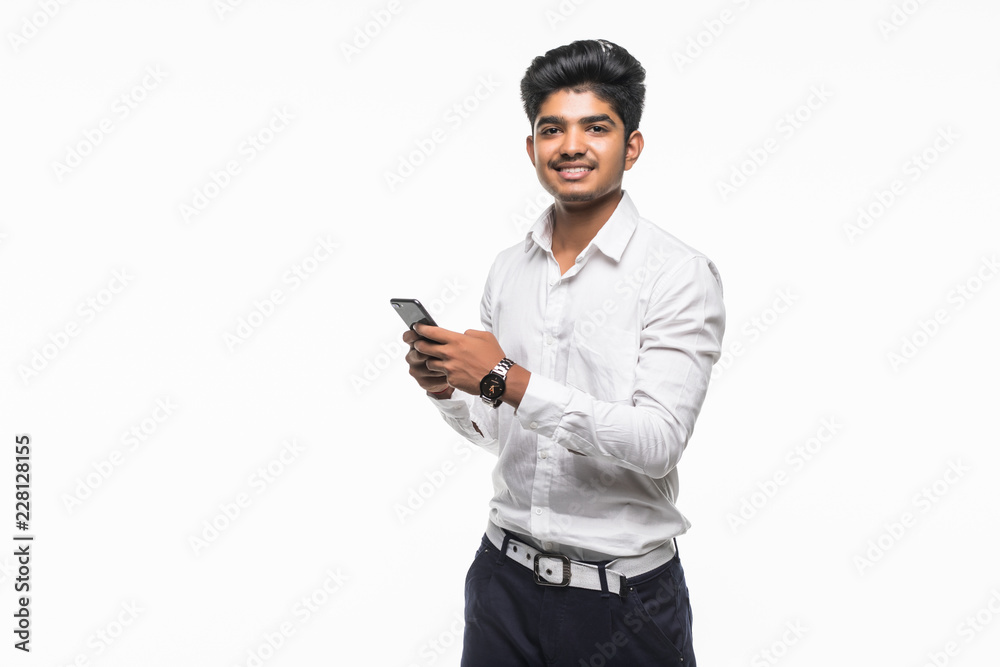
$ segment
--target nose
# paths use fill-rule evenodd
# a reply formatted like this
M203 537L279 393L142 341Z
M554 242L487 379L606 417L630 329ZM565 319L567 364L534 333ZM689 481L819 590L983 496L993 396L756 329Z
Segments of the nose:
M560 146L560 153L565 156L570 157L574 157L582 155L586 152L585 133L577 127L569 127L563 134L563 140Z

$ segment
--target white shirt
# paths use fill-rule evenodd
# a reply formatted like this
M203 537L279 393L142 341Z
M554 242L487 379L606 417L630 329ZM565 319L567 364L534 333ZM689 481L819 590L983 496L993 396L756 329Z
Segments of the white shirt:
M558 552L579 560L600 560L644 554L687 530L691 524L674 505L678 492L677 465L690 438L709 384L711 367L719 357L725 325L722 284L717 269L709 259L641 216L625 191L615 211L563 276L551 249L553 205L544 212L527 233L525 240L499 253L490 269L481 302L482 327L494 334L507 357L532 373L518 409L505 403L494 409L475 396L456 390L450 399L429 398L452 428L472 442L497 455L490 520L544 550Z

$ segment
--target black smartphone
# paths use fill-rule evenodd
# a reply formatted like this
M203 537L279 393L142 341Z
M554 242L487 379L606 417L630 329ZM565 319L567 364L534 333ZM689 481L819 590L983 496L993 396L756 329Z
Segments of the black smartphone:
M402 299L394 298L389 300L393 307L407 326L412 330L414 324L419 323L428 324L434 326L438 326L424 306L416 299Z

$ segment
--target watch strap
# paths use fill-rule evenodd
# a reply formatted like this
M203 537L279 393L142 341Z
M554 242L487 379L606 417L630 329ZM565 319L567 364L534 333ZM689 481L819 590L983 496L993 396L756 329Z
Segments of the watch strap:
M497 375L504 381L509 370L515 363L511 359L504 357L497 364L483 379L485 380L490 375ZM481 394L481 399L493 408L497 408L502 402L502 395L493 399Z
M508 370L516 363L506 357L501 360L497 364L490 372L496 374L505 379Z

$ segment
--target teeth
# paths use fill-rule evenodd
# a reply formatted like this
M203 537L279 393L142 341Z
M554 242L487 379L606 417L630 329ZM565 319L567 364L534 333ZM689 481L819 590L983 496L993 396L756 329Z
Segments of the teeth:
M572 168L564 168L559 170L561 171L571 173L575 173L579 172L590 171L590 168L582 167L576 167Z

